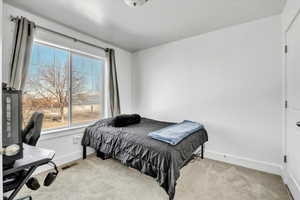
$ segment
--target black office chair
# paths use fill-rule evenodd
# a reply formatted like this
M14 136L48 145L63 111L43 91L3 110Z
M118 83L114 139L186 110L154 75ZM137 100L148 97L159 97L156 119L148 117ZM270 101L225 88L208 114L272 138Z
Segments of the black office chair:
M23 143L33 146L36 146L41 134L42 126L43 122L44 114L39 112L34 112L26 126L23 130L22 133L22 137ZM40 186L38 180L35 178L33 177L29 179L26 184L29 189L35 190L39 189Z
M23 142L27 144L35 147L40 137L44 115L44 114L39 112L35 112L31 117L27 125L23 130L22 132L22 136Z
M22 132L22 136L23 142L27 144L32 146L36 146L41 134L42 126L43 122L44 114L39 112L35 112L31 117L27 125ZM50 163L52 164L55 170L55 172L49 172L44 181L44 186L49 186L53 183L56 178L57 174L58 176L58 171L57 167L55 163L51 161ZM38 180L33 177L28 180L26 184L29 189L35 190L39 189L40 186Z

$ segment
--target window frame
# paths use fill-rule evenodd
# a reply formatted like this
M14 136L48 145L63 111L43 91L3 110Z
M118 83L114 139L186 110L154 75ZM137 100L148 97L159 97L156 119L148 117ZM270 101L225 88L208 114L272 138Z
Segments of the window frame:
M103 73L103 78L102 91L104 91L102 99L102 103L101 107L100 107L102 111L99 117L100 120L106 116L106 96L107 91L106 87L107 67L107 58L103 56L98 56L85 52L79 50L66 47L47 42L42 40L34 39L33 44L38 44L62 50L67 51L68 55L69 64L68 65L68 83L67 87L68 93L68 102L69 100L68 107L68 122L67 126L63 126L55 128L51 128L43 129L42 130L41 134L46 135L44 134L49 134L53 133L66 131L70 130L83 128L88 126L96 122L98 120L89 121L91 122L76 123L72 124L72 55L76 55L83 56L93 59L99 60L103 62L103 68L104 66Z

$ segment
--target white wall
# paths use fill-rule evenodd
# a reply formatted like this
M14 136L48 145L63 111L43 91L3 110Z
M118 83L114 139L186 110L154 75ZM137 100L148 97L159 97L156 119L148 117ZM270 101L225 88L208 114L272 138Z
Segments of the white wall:
M281 25L280 15L232 27L221 30L141 51L134 54L133 87L133 102L134 110L149 118L171 121L180 121L186 119L202 122L208 130L209 140L207 147L209 157L266 171L279 174L281 169L282 151L282 104Z
M3 53L4 58L3 61L3 79L7 80L8 67L10 56L14 24L10 20L10 16L24 16L32 20L38 24L82 40L95 44L106 47L114 48L116 53L117 70L118 74L120 92L121 106L122 112L127 113L131 112L131 96L132 98L131 89L131 68L132 54L126 51L116 47L72 30L66 27L48 20L11 6L7 4L4 4L4 17L3 21L4 27L4 42L3 46L5 50ZM73 144L73 137L82 135L84 129L80 129L76 129L43 135L40 140L38 145L45 148L53 149L56 151L56 155L55 159L57 163L61 164L81 157L81 151L80 140L78 144ZM95 55L103 56L103 52L89 46L87 46L64 39L53 34L43 32L39 32L37 35L38 39L46 40L49 42L53 42L57 44L75 49L79 49Z

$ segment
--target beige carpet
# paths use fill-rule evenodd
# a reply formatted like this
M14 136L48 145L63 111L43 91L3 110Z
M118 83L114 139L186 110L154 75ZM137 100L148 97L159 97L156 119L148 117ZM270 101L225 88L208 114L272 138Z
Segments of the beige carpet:
M56 181L49 187L42 187L37 191L31 191L25 187L21 192L20 197L28 194L32 195L34 200L168 200L168 197L162 188L161 189L155 180L150 177L146 176L135 170L127 168L118 162L113 160L109 160L103 161L93 156L84 161L77 161L78 165L62 171ZM280 177L244 168L206 159L203 160L197 159L181 170L181 176L177 183L175 200L288 200L288 195ZM41 174L38 177L41 183L46 174Z

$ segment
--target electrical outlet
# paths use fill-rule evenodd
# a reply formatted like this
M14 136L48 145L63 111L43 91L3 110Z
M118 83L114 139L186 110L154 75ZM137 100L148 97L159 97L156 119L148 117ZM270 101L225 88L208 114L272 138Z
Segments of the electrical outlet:
M74 136L73 139L73 144L78 144L80 142L81 138L81 136Z

